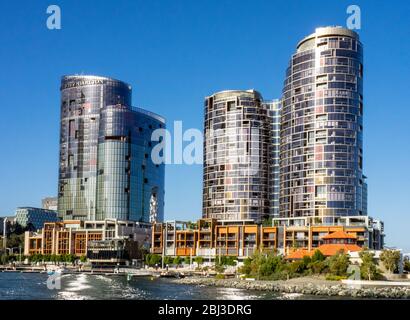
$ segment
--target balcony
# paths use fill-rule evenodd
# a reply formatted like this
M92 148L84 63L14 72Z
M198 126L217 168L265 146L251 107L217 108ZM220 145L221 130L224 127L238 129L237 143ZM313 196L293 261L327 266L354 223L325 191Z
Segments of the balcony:
M171 248L166 248L165 253L165 255L170 256L174 256L175 254L175 248L173 247L169 247Z
M272 234L268 236L265 236L264 234L263 239L264 240L275 240L275 236L276 235Z
M200 256L215 256L216 254L216 249L214 248L201 248L197 249L197 255Z
M157 247L153 247L152 249L152 253L158 254L162 253L162 248Z
M243 248L240 253L241 253L241 257L242 256L248 257L253 255L253 254L258 250L253 247L249 248L248 246L247 248Z

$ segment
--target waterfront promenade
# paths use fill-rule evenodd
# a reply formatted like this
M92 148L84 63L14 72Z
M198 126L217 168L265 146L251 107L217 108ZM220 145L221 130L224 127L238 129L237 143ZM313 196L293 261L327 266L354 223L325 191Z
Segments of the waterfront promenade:
M221 287L274 292L289 293L318 296L335 296L352 298L389 299L410 299L410 281L408 280L390 282L388 281L361 281L344 283L340 281L334 281L326 280L324 277L310 276L308 277L300 277L287 280L278 280L274 281L256 280L249 281L242 279L233 278L227 279L216 279L213 277L189 277L181 279L173 279L171 282L186 285ZM392 285L386 285L387 283Z
M176 285L181 285L215 287L279 293L300 294L312 296L326 296L331 297L335 296L352 298L410 299L410 279L403 280L383 281L368 281L362 280L358 281L350 280L334 281L326 280L324 276L309 276L293 278L286 280L280 280L270 281L266 280L244 279L239 278L233 274L227 275L226 279L216 279L214 273L208 274L188 268L169 268L169 275L175 275L182 274L183 277L171 277L170 282ZM80 270L78 266L66 266L61 269L56 265L48 265L46 270L44 266L18 266L14 267L6 266L0 266L0 272L15 273L46 273L53 270L59 270L64 274L81 274L105 276L109 277L114 276L125 277L129 280L134 277L139 278L157 278L164 274L166 270L151 268L147 269L127 267L121 267L101 268L97 267L91 268L85 268Z

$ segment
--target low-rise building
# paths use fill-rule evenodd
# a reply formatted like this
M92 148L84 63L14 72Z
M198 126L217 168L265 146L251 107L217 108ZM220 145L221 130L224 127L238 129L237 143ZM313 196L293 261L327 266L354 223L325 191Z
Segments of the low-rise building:
M251 220L232 221L211 219L201 219L194 223L179 221L171 221L153 224L151 253L174 257L179 256L199 256L211 260L219 256L234 256L240 260L253 255L256 251L265 253L277 252L287 256L297 251L301 253L313 253L316 249L321 248L327 253L332 252L335 247L330 242L338 241L341 246L347 240L348 249L367 248L374 250L379 250L383 248L384 231L382 222L378 221L366 216L360 217L333 217L329 219L317 218L313 220L308 217L287 219L278 218L273 220L271 225L256 224ZM331 240L332 236L344 236L340 238Z
M313 249L296 249L288 253L285 258L289 260L297 260L302 259L306 256L312 256L317 249L325 256L333 256L339 252L343 252L347 254L354 252L358 252L362 250L364 246L360 246L356 243L358 238L355 234L348 233L342 230L340 230L328 234L322 237L322 243L317 247Z
M151 252L167 256L200 256L206 259L212 260L219 256L233 256L242 259L251 256L254 252L260 248L265 251L277 249L277 228L272 226L264 226L260 224L255 224L252 220L230 221L211 219L200 219L195 224L179 221L170 221L162 223L156 223L153 227Z
M297 248L300 249L313 250L319 247L323 242L323 237L334 232L343 231L356 237L357 246L368 248L372 250L381 250L384 245L384 226L382 221L374 219L368 216L346 216L342 217L314 217L286 218L278 218L273 220L273 224L283 230L284 235L282 247L285 255Z
M35 229L41 229L46 222L56 222L60 220L56 211L39 208L29 207L18 207L15 214L16 222L23 227L26 227L30 225Z
M29 256L34 254L53 255L62 255L71 254L79 257L86 256L90 262L101 263L121 263L131 259L141 259L139 255L142 249L148 249L150 247L151 235L151 224L128 221L121 221L113 219L108 219L103 221L92 221L66 220L59 222L45 223L43 228L38 232L33 232L27 231L25 234L25 243L24 254Z

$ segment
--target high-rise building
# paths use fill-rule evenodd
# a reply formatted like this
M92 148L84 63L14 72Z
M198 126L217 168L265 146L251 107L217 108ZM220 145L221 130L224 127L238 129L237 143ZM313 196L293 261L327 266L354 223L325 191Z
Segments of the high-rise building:
M164 164L154 164L151 158L151 152L156 143L151 141L151 135L154 130L165 127L165 120L156 114L131 106L131 86L121 81L105 77L76 75L63 77L61 85L61 118L58 210L61 217L65 219L92 220L104 220L110 218L146 222L153 220L162 221L164 204Z
M47 197L43 199L42 200L42 209L52 210L57 211L58 207L58 198L56 197Z
M287 69L283 92L283 102L281 118L280 157L280 216L284 218L305 217L321 217L325 223L332 222L333 217L367 215L367 190L363 169L363 148L362 144L363 124L363 49L357 32L340 27L317 28L315 32L300 41Z
M267 108L270 124L271 131L270 133L269 156L269 179L268 183L269 187L270 215L273 218L279 218L279 196L280 194L279 189L280 185L279 181L280 171L280 143L281 101L279 100L273 100L271 101L265 101L264 104Z
M269 179L270 171L269 162L271 141L270 137L272 129L269 112L270 103L264 103L261 94L254 90L232 90L215 93L205 99L204 140L203 204L203 217L225 220L242 220L247 219L259 221L270 215Z

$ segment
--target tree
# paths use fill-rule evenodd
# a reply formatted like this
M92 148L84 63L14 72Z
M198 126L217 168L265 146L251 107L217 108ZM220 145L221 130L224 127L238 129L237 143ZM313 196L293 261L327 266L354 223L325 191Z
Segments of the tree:
M4 265L8 263L9 261L9 256L6 254L2 254L0 258L2 266L3 265Z
M403 268L405 270L403 271L410 272L410 262L409 257L405 257L404 262Z
M312 256L311 261L313 262L320 261L324 261L326 258L320 250L316 249L313 255Z
M307 269L310 271L315 274L320 274L326 271L326 258L320 250L316 249L311 258L310 264L309 262L307 265Z
M158 265L160 264L162 259L161 256L160 256L156 254L148 254L146 255L146 259L145 261L147 265L152 266Z
M253 256L244 260L244 264L239 270L241 273L258 278L269 278L278 276L283 271L286 269L282 256L276 255L274 253L270 253L266 255L259 252L255 252Z
M243 266L239 268L239 272L246 275L250 275L251 271L252 271L251 267L252 261L252 259L248 257L243 262Z
M362 261L360 268L361 275L363 278L367 278L370 281L375 278L378 277L379 273L374 260L374 255L372 252L366 251L360 251L359 255Z
M33 263L35 263L43 261L43 259L44 259L42 254L34 254L30 256L29 257L29 261Z
M204 258L200 256L196 256L198 257L195 257L194 261L198 264L198 266L202 264L203 264L204 260Z
M265 226L272 226L272 224L273 218L270 216L265 216L264 218L263 216L262 225Z
M197 229L197 224L191 221L188 221L186 224L187 228L190 229Z
M349 255L345 254L342 250L337 253L329 258L328 261L328 267L331 274L337 276L345 276L349 265L350 264L349 259Z
M24 234L19 234L13 233L8 237L6 246L9 248L15 248L24 247Z
M76 260L76 257L72 254L67 254L65 258L65 262L72 263Z
M178 267L182 262L183 260L180 256L176 256L173 260L173 264Z
M18 222L12 223L8 222L7 231L8 229L8 235L13 235L11 234L19 235L24 234L25 230Z
M50 256L50 260L49 261L54 263L54 264L59 261L59 259L57 255L53 254Z
M390 274L398 270L400 260L401 256L399 251L397 250L383 250L381 254L380 255L380 259L384 266Z
M25 228L25 231L29 231L33 232L36 231L36 228L30 221Z
M165 256L164 259L164 265L169 265L173 264L173 260L174 260L173 258L169 256Z
M305 265L303 261L303 260L299 261L294 261L288 264L287 267L288 271L290 275L301 274L305 269Z
M221 256L220 263L220 265L227 266L235 266L236 264L236 257L232 256Z
M312 273L316 274L320 274L325 272L326 270L326 262L324 261L315 260L317 261L313 261L308 265L308 269L311 270Z
M190 258L191 257L185 256L184 259L184 264L188 264L187 265L191 263Z
M312 261L311 257L307 256L304 256L302 260L305 267L307 267Z

